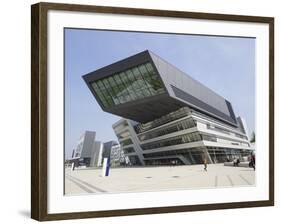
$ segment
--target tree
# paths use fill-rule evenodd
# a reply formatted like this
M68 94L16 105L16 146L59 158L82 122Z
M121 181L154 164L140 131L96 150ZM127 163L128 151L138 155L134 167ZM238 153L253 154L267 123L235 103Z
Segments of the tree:
M255 132L252 132L252 135L250 141L251 143L255 143Z

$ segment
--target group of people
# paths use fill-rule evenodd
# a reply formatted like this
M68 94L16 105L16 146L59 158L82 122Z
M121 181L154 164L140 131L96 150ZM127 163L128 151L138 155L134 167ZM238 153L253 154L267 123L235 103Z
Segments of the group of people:
M255 171L255 154L253 153L252 152L249 158L249 167L252 167ZM239 158L235 158L233 161L233 166L237 166L238 168L240 161L240 159ZM207 171L207 166L208 162L207 158L203 158L204 170L205 171ZM230 161L228 158L228 162Z
M238 168L240 161L240 159L239 158L235 158L233 161L233 166L237 166Z

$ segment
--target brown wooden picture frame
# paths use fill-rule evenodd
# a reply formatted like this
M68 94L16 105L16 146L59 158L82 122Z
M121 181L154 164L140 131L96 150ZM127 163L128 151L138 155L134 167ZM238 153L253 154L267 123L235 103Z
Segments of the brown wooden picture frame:
M268 206L274 206L274 18L270 17L231 15L176 11L157 10L151 9L129 8L66 4L49 3L39 3L31 6L31 84L31 161L31 217L39 221L101 217L119 216L149 214L178 212L197 211L233 208ZM157 16L171 18L190 18L210 20L237 21L242 22L264 23L269 25L269 92L269 184L269 200L259 201L248 201L229 203L224 203L196 205L144 208L120 210L95 211L53 214L48 214L47 205L47 156L48 152L47 141L47 123L48 125L47 112L48 105L47 100L47 47L47 14L49 10L58 10L82 12L92 12L118 14L123 14L149 16Z

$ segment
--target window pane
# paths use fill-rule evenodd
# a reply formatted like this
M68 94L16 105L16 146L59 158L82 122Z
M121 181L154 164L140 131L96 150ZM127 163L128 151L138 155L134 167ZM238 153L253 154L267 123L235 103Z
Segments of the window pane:
M115 75L114 78L118 87L119 87L120 92L122 92L125 88L125 87L120 78L119 75Z
M148 76L148 73L144 65L140 65L142 66L138 66L138 67L140 71L144 77Z
M104 86L106 86L108 91L111 96L113 95L113 91L110 84L109 85L108 79L104 79L103 82Z
M99 98L99 99L103 105L104 107L108 107L109 105L104 96L104 95L97 84L95 83L92 84L92 85L94 89L94 90L98 96Z
M136 79L141 79L140 71L136 68L133 68L132 71Z
M114 103L114 105L120 104L120 102L117 96L118 95L119 89L117 87L115 80L114 81L113 77L109 77L108 80L108 81L110 88L111 96L112 100Z
M116 86L116 84L113 78L114 77L109 77L108 79L111 86L112 87Z
M136 81L134 76L131 70L129 70L125 72L127 74L128 78L130 81L131 82L132 82Z
M97 83L98 86L101 92L103 92L104 88L105 89L101 81L99 80Z
M121 82L123 86L123 91L124 101L127 102L132 100L132 97L129 90L128 89L130 85L129 81L125 73L124 72L119 74L118 73L118 77L119 77Z
M130 90L131 95L132 95L137 99L144 97L142 95L142 94L136 92L140 89L140 87L138 83L138 79L137 81L136 77L131 70L127 70L129 71L126 71L127 76L128 74L128 79L129 79L131 83Z
M110 90L108 87L107 83L106 83L105 79L104 79L99 82L103 83L99 85L102 85L104 89L103 92L104 97L107 101L107 102L110 106L114 105L113 102Z
M154 73L154 70L151 64L152 63L146 63L145 65L149 73Z
M150 83L151 79L150 75L146 69L144 65L142 65L138 67L139 70L141 74L145 84L144 83L145 87L145 91L144 89L145 95L145 96L149 96L154 95L154 92L156 91L151 91L152 88L151 87Z
M96 82L92 83L92 85L95 91L97 92L99 89L96 83L94 83Z
M120 73L119 75L122 81L126 86L127 88L129 86L129 82L128 78L124 72Z

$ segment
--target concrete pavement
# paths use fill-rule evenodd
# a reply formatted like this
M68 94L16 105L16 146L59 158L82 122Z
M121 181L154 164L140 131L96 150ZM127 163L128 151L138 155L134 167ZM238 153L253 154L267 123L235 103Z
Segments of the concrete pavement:
M203 170L203 165L171 166L129 168L111 168L109 177L102 177L102 169L80 169L72 171L68 168L66 169L65 184L65 194L68 195L98 193L110 193L133 192L154 191L167 190L208 188L221 187L233 187L255 185L255 172L252 168L242 167L233 167L225 166L222 164L209 164L207 172Z

